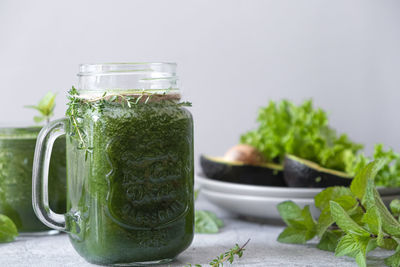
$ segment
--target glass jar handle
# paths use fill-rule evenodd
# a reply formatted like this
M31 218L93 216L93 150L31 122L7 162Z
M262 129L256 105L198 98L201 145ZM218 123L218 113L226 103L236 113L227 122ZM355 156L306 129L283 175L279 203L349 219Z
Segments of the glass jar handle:
M32 202L34 211L41 222L42 222L47 226L54 229L62 231L66 231L65 216L62 214L58 214L52 211L49 206L48 183L49 166L53 144L57 138L65 134L65 119L61 119L49 123L49 124L42 128L37 138L34 159L33 165L32 188Z

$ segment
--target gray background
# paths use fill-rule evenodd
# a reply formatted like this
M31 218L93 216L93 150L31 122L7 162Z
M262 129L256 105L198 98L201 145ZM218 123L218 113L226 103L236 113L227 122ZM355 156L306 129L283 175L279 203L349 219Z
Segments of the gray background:
M313 97L316 105L329 111L332 125L341 132L347 132L353 139L366 144L369 152L375 142L383 142L399 150L400 123L398 119L400 74L400 1L337 0L333 1L311 0L307 1L225 0L180 1L176 0L110 1L89 0L57 1L30 1L0 0L0 122L30 121L34 112L21 107L27 104L34 104L48 91L58 92L56 117L62 117L65 109L65 91L76 82L77 64L93 62L144 61L177 61L186 99L193 101L192 111L195 117L196 153L219 155L237 142L240 134L254 127L258 108L272 99L288 98L298 103L304 99Z

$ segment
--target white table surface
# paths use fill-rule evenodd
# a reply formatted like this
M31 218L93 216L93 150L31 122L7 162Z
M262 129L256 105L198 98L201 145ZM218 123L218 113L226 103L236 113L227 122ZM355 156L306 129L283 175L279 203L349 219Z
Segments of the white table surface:
M225 225L218 234L196 234L192 245L176 259L176 261L164 266L183 266L187 263L208 265L207 263L216 256L232 247L237 243L242 244L249 238L251 239L242 258L234 262L233 266L281 267L294 266L322 266L326 267L335 266L347 267L356 265L353 259L346 257L337 258L332 253L319 250L315 248L316 243L304 245L293 245L277 243L276 238L283 229L283 225L272 225L265 222L246 221L213 206L200 195L196 203L196 209L205 209L215 211L224 221ZM88 263L76 253L70 243L66 234L54 235L56 236L21 238L14 242L6 244L0 244L0 267L7 267L30 266L36 267L71 266L97 266ZM379 250L368 257L369 266L383 266L382 257L390 255L388 251Z

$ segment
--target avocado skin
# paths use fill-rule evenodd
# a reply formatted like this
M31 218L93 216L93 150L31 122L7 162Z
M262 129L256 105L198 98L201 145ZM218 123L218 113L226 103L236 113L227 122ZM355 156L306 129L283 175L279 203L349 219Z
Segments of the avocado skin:
M351 178L344 178L334 174L325 171L321 171L305 164L305 163L286 156L284 162L284 172L283 176L286 183L289 187L317 188L323 188L333 186L349 186L352 180Z
M279 186L286 187L286 185L283 178L283 174L282 170L278 170L262 166L245 165L241 165L229 164L229 162L223 162L215 161L202 155L200 157L200 164L204 173L206 177L216 180L229 182L241 184L260 185L273 186Z

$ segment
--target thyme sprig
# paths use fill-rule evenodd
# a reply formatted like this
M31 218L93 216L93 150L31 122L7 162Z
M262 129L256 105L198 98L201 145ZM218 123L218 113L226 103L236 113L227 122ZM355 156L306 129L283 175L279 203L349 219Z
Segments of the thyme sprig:
M86 134L81 125L84 116L82 106L90 110L99 112L101 114L103 113L106 103L112 103L119 104L123 107L131 108L136 105L142 102L146 105L156 93L149 94L143 91L142 93L137 96L133 96L110 92L104 92L102 96L90 99L88 99L81 97L78 90L73 86L68 92L68 108L66 112L66 115L69 119L72 126L73 130L70 134L72 136L77 135L79 140L78 149L82 149L85 150L85 159L94 149L88 145L86 139ZM171 101L171 103L174 103L178 106L192 106L191 102L178 102L178 103Z
M240 248L238 244L237 244L232 248L228 251L215 258L214 260L210 262L210 266L214 267L218 267L223 266L223 263L227 261L228 261L231 265L234 260L234 257L237 256L240 258L243 256L243 251L245 250L245 246L249 243L250 239L248 239Z
M232 248L228 251L221 254L211 261L209 264L212 267L220 267L224 266L224 263L228 262L232 264L236 255L239 259L240 258L242 257L245 250L246 245L250 242L249 238L241 247L237 244ZM200 267L203 265L197 264L188 264L184 267Z
M110 93L104 92L104 94L100 97L84 100L85 102L90 103L97 103L104 104L106 100L107 101L113 103L113 102L117 102L121 103L121 105L125 107L126 106L130 108L133 106L131 105L137 105L141 99L142 99L145 94L143 93L141 94L137 97L129 96L116 93ZM145 103L147 103L154 93L152 94L147 95L147 100L146 98Z
M69 102L67 112L66 110L66 115L69 119L72 126L73 130L69 135L73 136L77 134L79 140L78 149L82 149L86 151L85 158L87 158L88 153L92 153L92 148L87 145L85 141L86 135L82 128L80 123L83 119L83 115L81 110L79 106L84 104L84 101L78 97L79 93L77 89L73 86L68 92L68 98Z

